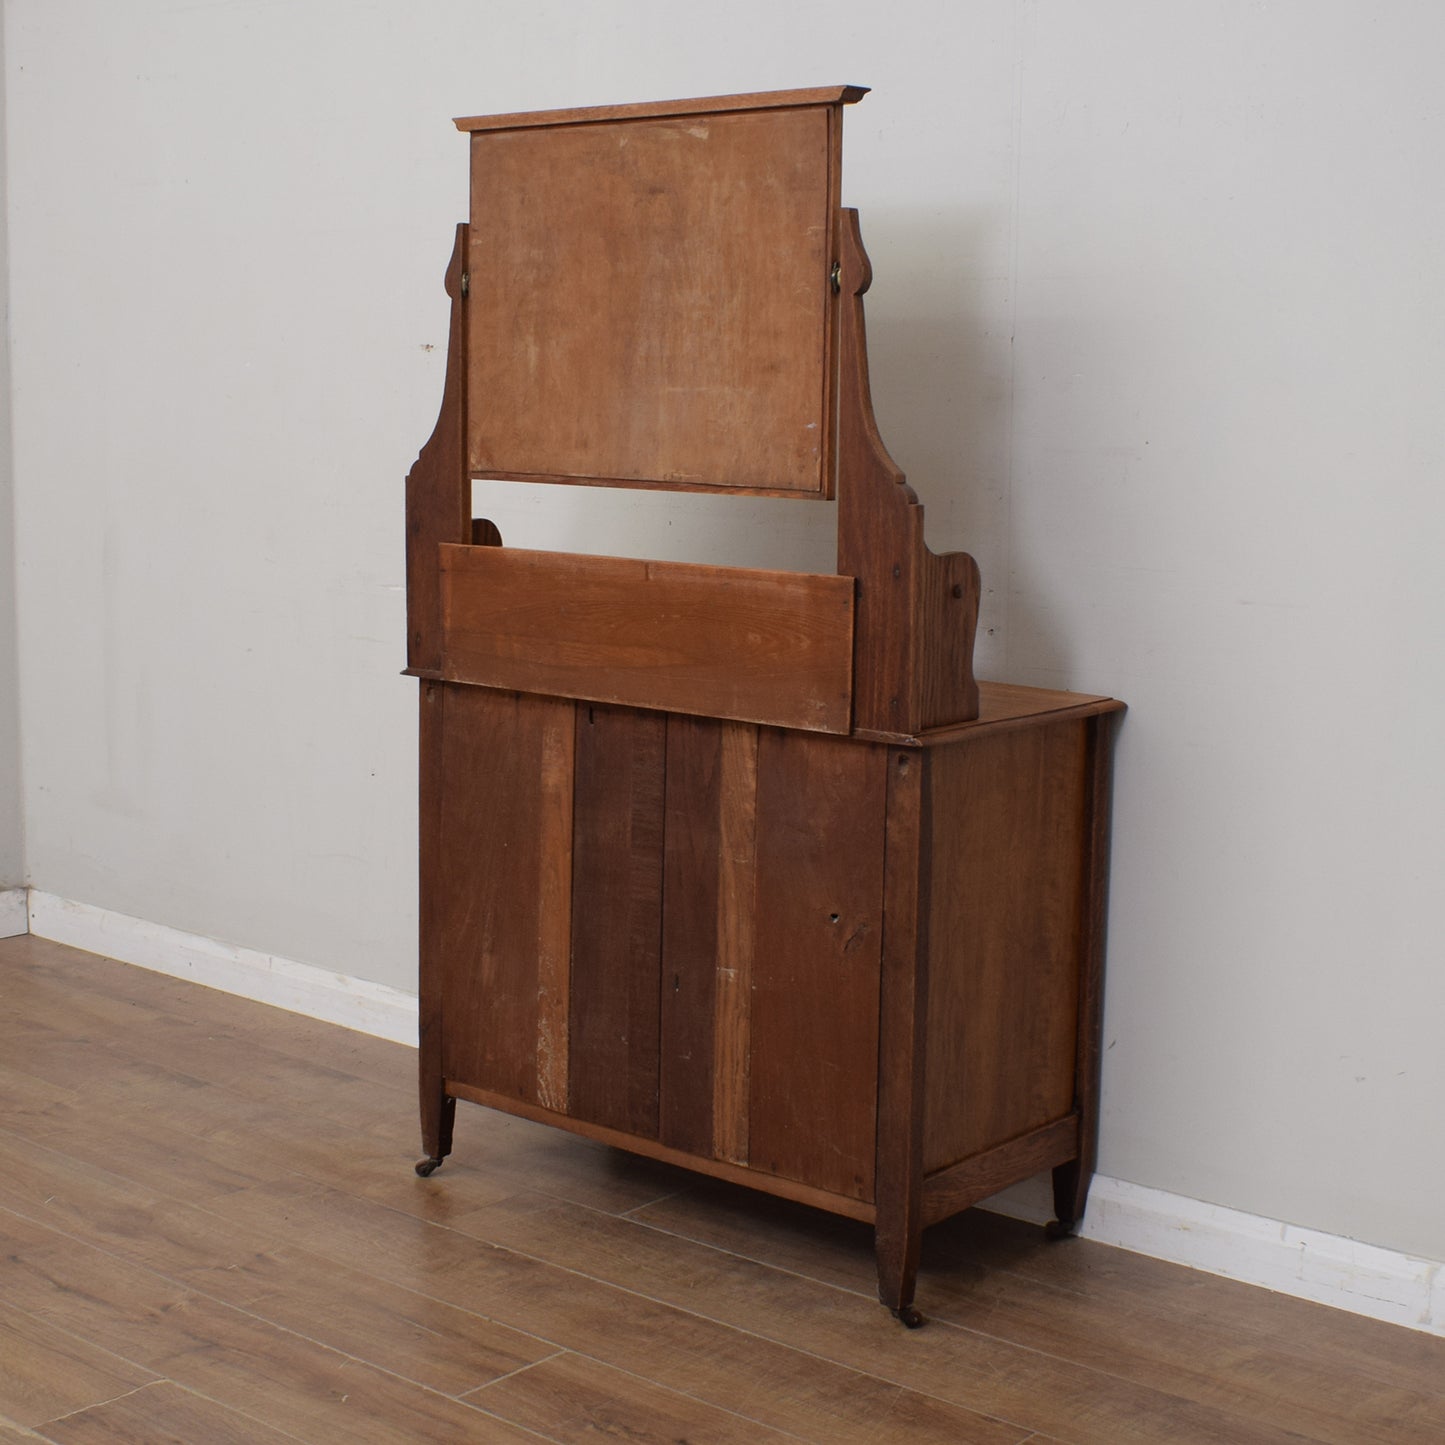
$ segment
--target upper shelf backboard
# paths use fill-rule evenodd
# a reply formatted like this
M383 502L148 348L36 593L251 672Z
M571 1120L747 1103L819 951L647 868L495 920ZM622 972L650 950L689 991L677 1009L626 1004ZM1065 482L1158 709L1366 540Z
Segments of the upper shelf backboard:
M835 88L458 120L472 138L468 316L468 466L474 476L824 497L832 495L837 300L832 277L838 254L841 107L864 94L862 87Z

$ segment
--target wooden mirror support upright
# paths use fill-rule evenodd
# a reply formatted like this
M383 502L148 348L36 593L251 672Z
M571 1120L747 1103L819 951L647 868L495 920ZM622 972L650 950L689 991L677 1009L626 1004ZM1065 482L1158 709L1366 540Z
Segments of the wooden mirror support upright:
M420 1087L425 1177L451 1152L456 1099L470 1100L874 1225L881 1300L910 1326L922 1230L1014 1182L1052 1168L1058 1234L1081 1219L1095 1158L1112 727L1123 705L1106 698L974 682L972 659L981 585L972 557L927 550L922 509L878 437L869 395L862 297L871 279L854 212L839 207L842 108L866 92L837 88L460 120L472 149L472 204L445 276L452 323L442 413L407 480L408 671L421 680ZM476 477L838 500L838 571L823 576L510 549L470 504Z

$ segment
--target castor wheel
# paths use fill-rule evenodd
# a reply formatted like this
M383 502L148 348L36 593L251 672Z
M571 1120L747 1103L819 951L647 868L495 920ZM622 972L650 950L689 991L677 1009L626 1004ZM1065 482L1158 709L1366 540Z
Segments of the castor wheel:
M1077 1229L1077 1221L1055 1219L1046 1223L1044 1227L1046 1238L1052 1241L1062 1240L1072 1237Z
M907 1329L915 1330L923 1326L925 1322L925 1318L911 1303L890 1311Z
M438 1169L444 1161L441 1157L428 1157L415 1164L415 1173L422 1178L428 1177Z

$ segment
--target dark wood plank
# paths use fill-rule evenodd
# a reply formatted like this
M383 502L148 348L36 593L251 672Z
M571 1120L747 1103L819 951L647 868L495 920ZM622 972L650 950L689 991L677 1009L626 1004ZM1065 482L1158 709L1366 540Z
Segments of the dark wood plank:
M620 119L607 124L478 131L472 143L469 459L473 475L541 475L620 482L651 480L690 486L822 494L828 490L827 329L833 308L829 277L836 220L828 104L691 116Z
M722 730L716 721L673 715L667 718L659 1090L659 1141L674 1148L707 1156L713 1152L714 1059L719 929L720 799L722 780Z
M423 1156L436 1161L451 1153L455 1107L445 1088L445 982L456 975L447 965L445 950L454 945L444 930L442 901L446 893L446 854L443 847L445 781L444 718L447 689L440 683L423 680L419 686L419 720L418 876L419 880L418 962L419 1007L417 1072Z
M539 1107L457 1084L457 1096L496 1110L579 1135L585 1139L696 1173L740 1184L790 1200L853 1219L871 1221L874 1217L874 1206L849 1194L834 1193L788 1177L759 1172L720 1157L708 1158L687 1153L634 1132L621 1131L575 1117L552 1113ZM672 1180L668 1187L687 1187L682 1180Z
M995 1194L1009 1186L1079 1156L1080 1128L1076 1115L1070 1115L967 1157L958 1163L925 1178L923 1193L923 1223L928 1226Z
M653 1139L658 1135L658 1109L663 818L666 721L662 714L580 703L576 710L576 757L571 912L575 922L571 953L570 1114L580 1119Z
M753 1166L866 1201L873 1198L885 801L886 749L842 739L765 728L759 735L757 768L756 885L750 1029L749 1161Z
M441 554L445 676L455 681L658 709L842 733L850 726L853 586L848 578L506 549L443 546Z
M1074 1106L1086 807L1086 721L1069 719L1058 725L979 734L972 740L932 751L932 834L931 957L924 1167L930 1173L1072 1113Z
M917 1322L907 1311L913 1300L924 1220L922 1171L928 999L928 914L931 793L927 776L931 759L927 752L896 749L887 754L885 857L878 1055L877 1220L875 1242L880 1300L909 1323Z
M1102 1050L1104 967L1107 915L1112 789L1112 745L1119 714L1106 712L1085 722L1086 756L1085 803L1088 808L1081 894L1079 1000L1075 1079L1075 1105L1079 1118L1079 1145L1076 1159L1055 1168L1053 1178L1056 1225L1062 1231L1072 1230L1083 1216L1097 1158Z
M553 960L565 950L570 892L563 887L556 859L570 850L570 814L567 807L573 723L573 704L561 700L463 687L447 687L445 707L440 879L437 884L437 956L428 973L444 996L444 1076L535 1102L540 1098L538 1037L557 1012L541 991L545 979L555 988ZM548 1037L546 1057L554 1057L564 1042Z
M855 102L868 92L868 87L840 86L785 90L655 102L649 102L459 118L454 122L459 130L467 132L502 129L527 128L596 123L618 120L667 117L789 107L844 104Z

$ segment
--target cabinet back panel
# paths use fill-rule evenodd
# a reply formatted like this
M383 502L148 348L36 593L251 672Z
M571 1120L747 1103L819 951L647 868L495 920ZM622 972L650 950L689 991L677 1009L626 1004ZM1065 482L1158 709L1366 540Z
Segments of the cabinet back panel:
M446 687L442 722L439 875L436 889L437 957L433 962L443 998L443 1076L518 1099L559 1108L556 1091L565 1088L547 1065L549 1040L566 1033L565 994L556 975L566 956L570 924L565 862L570 856L573 704L567 701L464 687Z
M886 765L886 749L848 740L763 728L757 755L756 892L751 1000L749 1161L752 1166L861 1200L873 1197Z
M572 877L571 1029L569 1083L572 1116L653 1139L658 1131L659 1020L665 734L665 714L580 703L576 709L576 761Z

